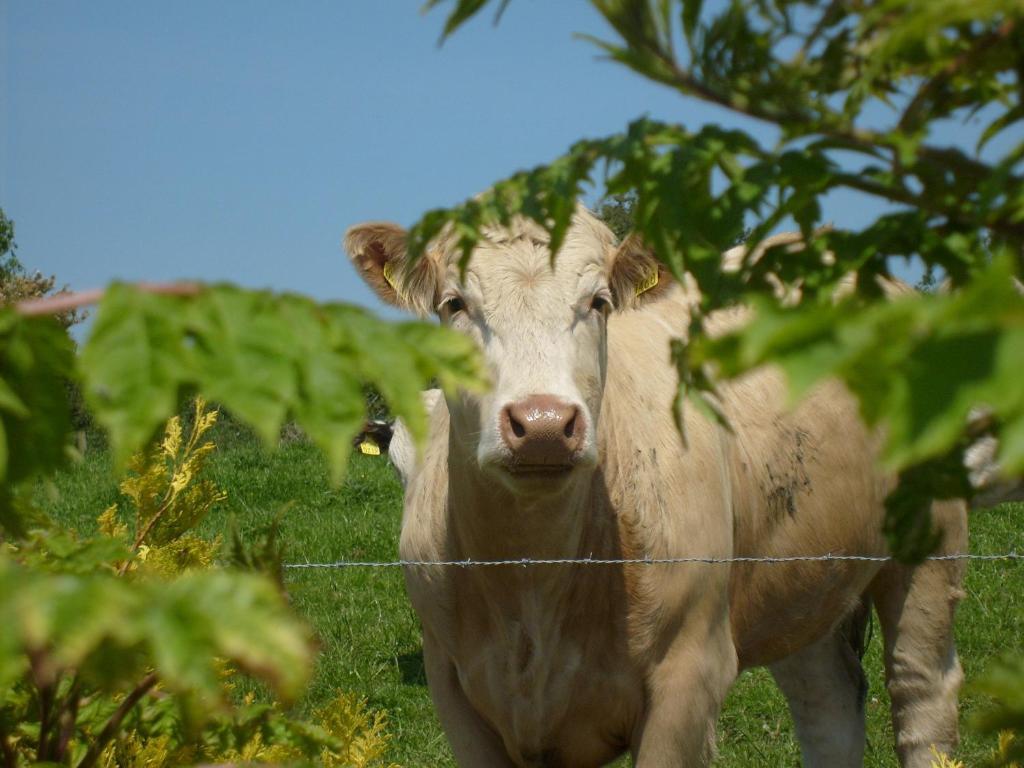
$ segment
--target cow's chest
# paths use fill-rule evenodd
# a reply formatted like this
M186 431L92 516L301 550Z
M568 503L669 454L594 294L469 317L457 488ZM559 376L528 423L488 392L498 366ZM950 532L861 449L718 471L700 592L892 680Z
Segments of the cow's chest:
M636 674L621 639L608 624L581 622L578 616L531 605L524 611L486 611L461 625L455 662L459 681L471 704L500 734L510 755L521 765L549 768L603 764L627 747L643 702L642 677Z

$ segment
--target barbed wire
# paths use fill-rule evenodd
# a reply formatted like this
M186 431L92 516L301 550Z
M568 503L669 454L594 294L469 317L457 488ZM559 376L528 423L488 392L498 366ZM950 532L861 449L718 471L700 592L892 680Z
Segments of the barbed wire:
M418 560L370 561L343 560L331 562L315 562L287 563L282 567L289 569L396 568L401 567L455 567L464 568L477 567L575 565L665 565L688 564L720 565L749 563L768 564L781 564L799 562L891 562L895 560L892 556L874 555L849 555L828 553L819 555L771 556L690 557L598 558L521 558L486 560L463 559L459 560ZM1012 551L1004 553L986 554L956 553L926 556L926 561L1024 561L1024 554Z

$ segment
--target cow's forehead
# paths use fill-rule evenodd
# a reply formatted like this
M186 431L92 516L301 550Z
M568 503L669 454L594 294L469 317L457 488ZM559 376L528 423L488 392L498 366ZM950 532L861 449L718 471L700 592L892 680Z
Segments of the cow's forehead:
M447 276L449 283L460 283L491 300L496 293L506 297L522 293L548 295L597 289L603 279L611 250L614 245L614 237L605 225L583 209L576 215L556 258L552 264L548 234L537 225L527 221L518 222L509 229L491 230L486 240L475 249L463 280L459 280L458 253L449 250Z

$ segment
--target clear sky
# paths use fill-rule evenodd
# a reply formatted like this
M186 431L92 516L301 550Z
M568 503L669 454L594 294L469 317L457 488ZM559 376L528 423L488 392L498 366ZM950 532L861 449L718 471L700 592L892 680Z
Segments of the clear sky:
M216 0L161 2L0 0L0 205L15 222L20 257L27 268L53 274L76 290L114 280L215 279L379 306L348 265L338 245L345 227L367 219L391 219L408 226L426 209L460 201L516 170L553 159L579 137L612 134L640 115L682 122L692 129L711 121L737 125L737 118L649 83L600 58L596 49L573 32L607 35L604 23L584 0L514 0L496 28L487 14L438 47L443 12L419 13L419 3L390 0L305 0L299 3ZM825 212L840 227L863 224L879 211L870 205L839 198Z

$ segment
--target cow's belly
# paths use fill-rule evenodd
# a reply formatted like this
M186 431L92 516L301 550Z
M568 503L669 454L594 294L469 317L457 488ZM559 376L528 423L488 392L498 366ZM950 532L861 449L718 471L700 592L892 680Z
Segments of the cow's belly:
M477 639L473 648L463 658L455 660L460 684L471 704L500 735L511 758L519 765L540 768L565 768L604 765L628 747L633 729L642 709L643 695L640 675L631 672L631 662L603 649L578 647L569 642L531 654L525 652L522 643ZM594 653L602 658L587 659Z
M880 564L843 562L805 563L786 564L742 564L734 569L731 587L731 620L734 641L741 669L773 663L810 644L827 633L857 605L862 594L878 570Z
M781 563L742 563L734 565L730 578L730 613L734 640L741 668L773 663L821 638L854 609L881 566L880 562L830 560ZM872 503L870 490L864 488L859 497L851 495L842 506L837 499L809 498L798 502L795 513L773 527L770 534L750 541L737 540L737 555L783 557L830 554L879 556L887 553L881 530L881 505Z

